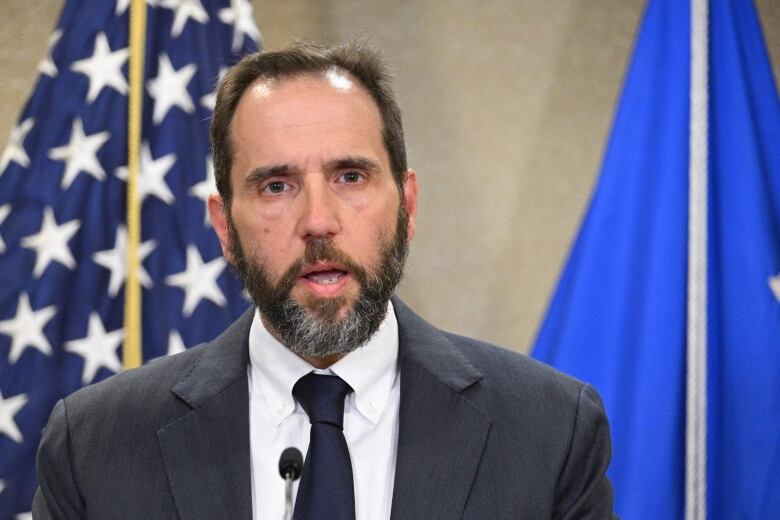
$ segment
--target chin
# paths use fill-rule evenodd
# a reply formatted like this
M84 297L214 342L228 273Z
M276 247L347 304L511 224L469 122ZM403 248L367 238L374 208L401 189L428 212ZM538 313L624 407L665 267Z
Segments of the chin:
M333 323L339 322L345 319L354 307L355 299L342 295L334 297L325 297L310 295L306 295L303 301L299 302L305 310L318 320Z

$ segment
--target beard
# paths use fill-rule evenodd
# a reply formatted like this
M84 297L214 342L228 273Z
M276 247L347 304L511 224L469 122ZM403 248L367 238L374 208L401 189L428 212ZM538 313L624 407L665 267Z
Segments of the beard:
M233 259L233 267L242 279L249 295L258 307L264 321L287 348L301 357L323 357L348 353L367 343L378 329L386 315L388 302L403 275L403 270L408 251L407 229L408 225L408 213L402 199L398 212L395 234L388 230L379 233L378 242L379 255L377 265L367 269L358 264L336 246L331 238L317 238L307 241L302 255L274 283L265 264L247 256L243 251L238 234L228 213L228 250ZM349 297L322 298L306 293L301 303L290 295L304 267L316 262L334 262L342 265L358 282L358 294L350 308ZM340 316L345 308L347 313Z

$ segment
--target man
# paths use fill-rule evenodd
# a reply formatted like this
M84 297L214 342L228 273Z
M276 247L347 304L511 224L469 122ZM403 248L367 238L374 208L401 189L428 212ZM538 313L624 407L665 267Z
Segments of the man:
M332 49L301 43L288 49L248 56L228 72L220 87L211 130L218 194L209 199L209 212L226 257L240 274L256 306L211 343L116 376L71 395L56 405L39 451L38 470L41 485L34 504L34 518L282 518L285 487L276 467L282 449L293 445L306 454L301 480L296 486L295 518L421 519L610 518L613 492L605 475L610 455L609 426L595 390L521 355L434 329L391 294L400 280L408 243L414 235L418 195L416 173L407 167L401 120L385 69L375 51L355 43Z

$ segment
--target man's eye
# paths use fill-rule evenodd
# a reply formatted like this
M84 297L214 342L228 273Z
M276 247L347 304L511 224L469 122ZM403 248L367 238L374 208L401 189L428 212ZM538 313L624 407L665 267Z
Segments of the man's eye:
M362 176L359 172L353 171L349 172L347 172L342 175L342 178L344 182L349 183L355 183L360 182L361 178L362 180Z
M279 181L274 181L269 183L264 187L262 191L273 194L281 193L285 191L287 187L286 183Z

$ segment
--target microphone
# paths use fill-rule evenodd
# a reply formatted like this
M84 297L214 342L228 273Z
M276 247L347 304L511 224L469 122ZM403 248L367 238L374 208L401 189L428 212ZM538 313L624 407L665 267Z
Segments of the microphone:
M287 447L281 454L279 462L279 469L280 475L286 482L286 502L284 520L291 520L293 512L292 503L292 483L300 477L303 464L303 459L301 451L294 447Z

